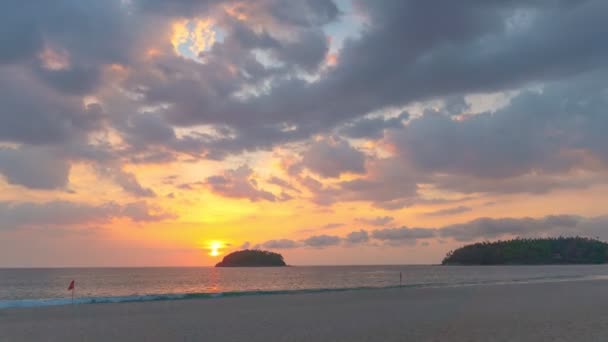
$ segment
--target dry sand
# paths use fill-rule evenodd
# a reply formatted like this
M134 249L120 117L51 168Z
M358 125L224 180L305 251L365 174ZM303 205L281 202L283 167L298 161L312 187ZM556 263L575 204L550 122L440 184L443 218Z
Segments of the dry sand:
M499 285L441 288L370 290L333 293L258 296L252 297L135 303L82 305L55 307L0 310L0 341L281 341L608 341L608 281L572 281L574 282Z

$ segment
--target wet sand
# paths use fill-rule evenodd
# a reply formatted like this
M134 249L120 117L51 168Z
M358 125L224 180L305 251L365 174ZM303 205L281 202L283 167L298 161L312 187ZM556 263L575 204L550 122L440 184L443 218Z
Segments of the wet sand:
M411 288L308 294L258 296L249 297L136 303L102 304L0 310L0 341L274 341L608 341L608 280L549 283L494 285L442 288Z

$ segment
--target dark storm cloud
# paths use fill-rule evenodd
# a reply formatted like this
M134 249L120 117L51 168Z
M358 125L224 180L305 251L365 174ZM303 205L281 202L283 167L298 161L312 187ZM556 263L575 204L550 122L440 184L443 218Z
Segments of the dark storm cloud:
M160 221L175 217L171 214L154 212L145 202L137 202L121 205L111 202L98 205L93 205L64 201L54 201L41 203L25 202L5 202L0 202L0 218L1 224L0 229L10 229L57 226L68 226L106 223L115 218L127 218L137 222L143 222Z

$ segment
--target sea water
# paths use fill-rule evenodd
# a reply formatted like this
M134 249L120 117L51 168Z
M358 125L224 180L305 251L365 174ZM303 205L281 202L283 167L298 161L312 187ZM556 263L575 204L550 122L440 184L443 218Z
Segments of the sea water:
M305 266L270 268L214 268L210 267L190 268L59 268L37 269L0 269L0 308L71 304L71 293L67 289L71 280L75 280L75 304L186 299L191 298L213 298L231 296L285 294L307 292L338 291L374 288L406 287L430 287L484 285L525 282L551 282L608 278L608 265L560 265L556 266L343 266Z

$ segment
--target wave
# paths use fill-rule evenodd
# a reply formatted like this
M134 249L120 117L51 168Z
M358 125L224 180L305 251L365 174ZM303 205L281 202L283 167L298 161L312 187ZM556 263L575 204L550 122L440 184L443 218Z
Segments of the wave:
M65 298L29 299L0 300L0 309L57 306L76 304L93 304L116 303L143 302L164 301L198 299L210 299L251 296L268 295L281 295L327 293L336 292L371 290L380 290L404 288L418 288L457 287L483 285L496 285L553 282L588 280L608 280L608 276L556 276L552 277L543 277L494 281L483 281L452 283L425 283L376 287L355 287L333 288L296 289L286 290L264 290L205 293L161 294L93 297Z

